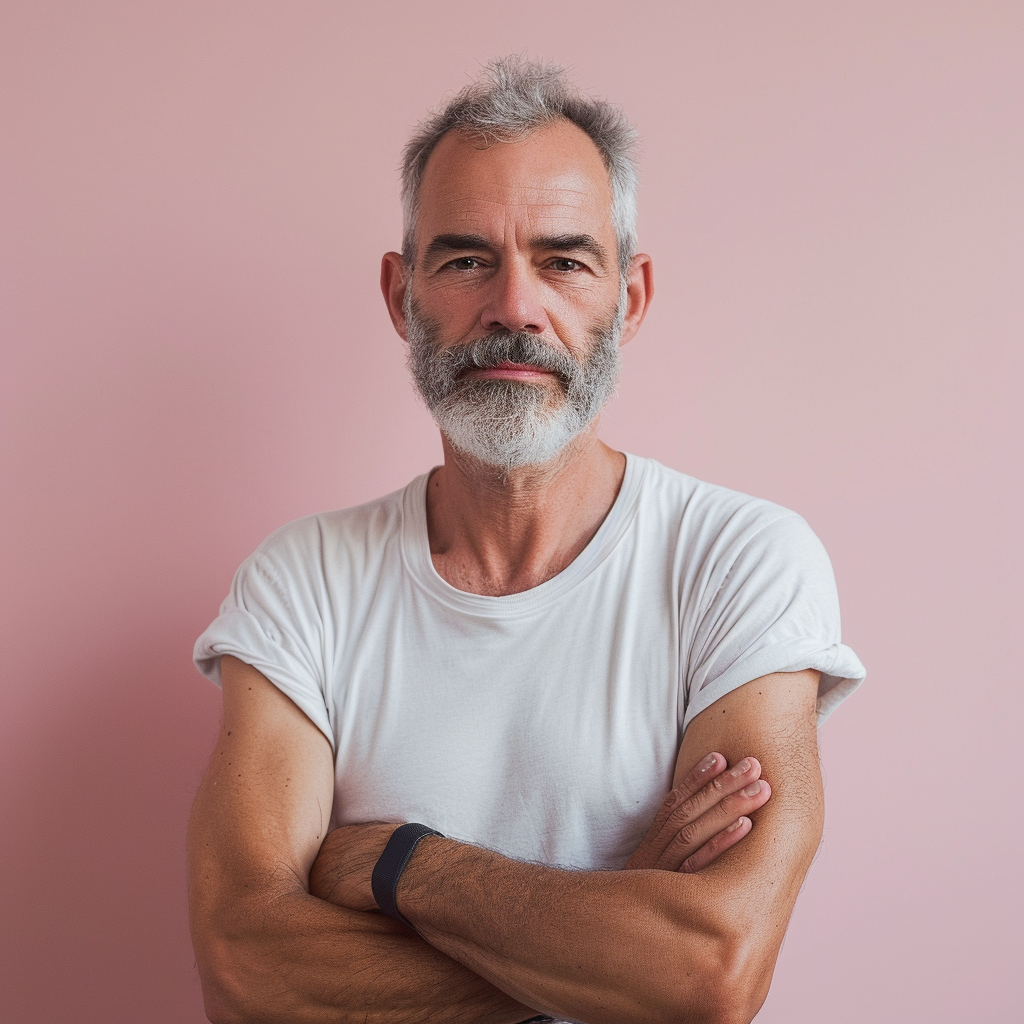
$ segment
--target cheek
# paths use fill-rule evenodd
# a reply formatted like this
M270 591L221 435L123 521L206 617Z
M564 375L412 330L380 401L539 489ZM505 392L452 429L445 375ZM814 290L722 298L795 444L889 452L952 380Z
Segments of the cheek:
M618 288L610 294L604 288L591 290L586 295L581 292L560 295L558 303L549 307L549 316L552 327L563 344L576 354L588 352L593 346L595 337L607 331L614 323L619 303Z
M454 343L465 339L466 335L478 333L481 313L481 305L478 298L470 294L468 289L449 288L439 289L429 290L417 296L417 304L421 313L438 326L442 339L446 342Z

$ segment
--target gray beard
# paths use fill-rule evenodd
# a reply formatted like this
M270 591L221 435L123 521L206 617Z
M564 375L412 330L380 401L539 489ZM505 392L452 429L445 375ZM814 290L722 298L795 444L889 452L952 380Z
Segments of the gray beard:
M456 450L504 472L544 464L559 456L592 421L613 394L619 371L623 301L610 319L591 330L592 348L582 362L528 334L501 330L463 345L446 348L439 347L440 326L422 315L407 290L405 312L409 345L408 362L415 384L442 433ZM531 364L554 373L561 387L555 395L550 386L527 381L466 379L461 376L467 370L493 367L505 362Z

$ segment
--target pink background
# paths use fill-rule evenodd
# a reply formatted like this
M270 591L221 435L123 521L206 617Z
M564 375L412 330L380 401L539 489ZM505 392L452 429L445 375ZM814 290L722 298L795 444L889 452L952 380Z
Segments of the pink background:
M438 460L439 442L404 378L403 355L376 289L378 256L400 240L395 165L409 126L489 57L517 49L572 65L580 85L621 102L643 133L641 241L654 258L660 287L648 324L627 351L625 378L604 430L610 443L802 511L831 551L843 601L845 636L869 668L869 682L822 730L829 810L824 843L801 897L760 1024L1007 1021L1019 1013L1020 772L1010 773L1020 745L1020 453L1022 218L1022 6L1017 2L686 2L667 5L436 2L360 5L335 2L7 3L0 18L3 366L4 808L3 1020L16 1024L188 1024L204 1020L185 919L184 824L218 725L218 692L190 667L191 643L214 614L237 563L277 524L314 510L356 503L397 487Z

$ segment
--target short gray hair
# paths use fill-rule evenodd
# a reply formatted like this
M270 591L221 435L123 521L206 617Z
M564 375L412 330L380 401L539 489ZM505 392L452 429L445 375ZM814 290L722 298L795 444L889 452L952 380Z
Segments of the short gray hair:
M404 149L402 165L402 196L404 220L403 257L411 267L415 254L415 235L420 189L427 161L440 139L453 130L482 139L485 144L518 140L557 120L566 119L584 131L597 146L608 172L612 194L611 217L617 240L619 269L624 275L636 250L636 202L638 175L632 153L638 135L619 108L605 101L586 96L566 79L563 67L530 61L516 54L489 62L478 79L463 89L445 106L422 122Z

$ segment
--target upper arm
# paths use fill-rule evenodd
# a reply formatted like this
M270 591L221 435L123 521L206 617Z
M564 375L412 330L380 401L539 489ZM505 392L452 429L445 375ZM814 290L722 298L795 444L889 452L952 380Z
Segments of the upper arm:
M243 894L271 894L307 888L308 872L328 828L333 798L333 757L328 741L306 715L259 671L228 655L222 659L223 720L218 741L195 803L189 830L190 907L197 948L202 945L202 933L215 926Z
M328 740L306 715L259 671L233 658L223 657L224 718L221 733L195 803L189 834L189 901L193 941L208 1014L215 1021L296 1020L319 1022L448 1019L455 1021L523 1019L527 1011L387 917L333 905L308 894L309 873L330 823L334 783L333 755Z
M819 673L808 671L770 674L751 681L726 694L695 717L685 732L676 763L674 785L678 784L688 769L709 751L718 750L731 764L745 756L756 756L762 765L762 776L772 784L773 798L788 793L794 787L801 787L802 802L808 806L821 803L818 754L816 705Z
M817 671L770 674L737 687L695 717L684 735L676 767L676 781L709 751L719 751L732 764L745 756L756 756L773 793L767 804L753 814L754 828L743 840L698 875L707 898L701 902L708 910L714 930L733 936L741 953L739 968L757 997L757 1006L763 1000L798 892L819 844L822 832L824 804L816 734Z

